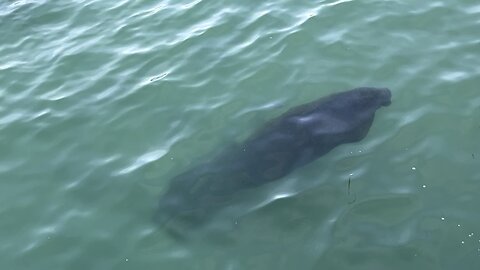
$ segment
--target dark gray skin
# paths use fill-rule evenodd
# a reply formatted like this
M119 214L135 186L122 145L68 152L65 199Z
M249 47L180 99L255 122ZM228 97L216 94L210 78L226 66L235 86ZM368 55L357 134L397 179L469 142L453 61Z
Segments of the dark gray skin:
M329 152L338 145L360 141L366 136L373 122L376 110L391 103L391 93L389 89L383 88L362 87L348 91L337 93L291 109L278 117L270 121L262 128L250 136L246 141L235 147L227 149L219 155L173 178L167 191L160 200L159 207L155 217L156 221L169 229L178 229L180 223L190 228L201 225L223 206L228 203L232 196L239 191L259 186L281 178L287 175L297 168L309 163Z

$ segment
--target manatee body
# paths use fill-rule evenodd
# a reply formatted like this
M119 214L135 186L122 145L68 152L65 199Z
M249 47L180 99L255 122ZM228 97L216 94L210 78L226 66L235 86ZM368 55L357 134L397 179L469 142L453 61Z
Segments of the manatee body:
M230 198L238 191L258 186L284 177L295 169L311 162L327 153L338 145L360 141L365 137L372 124L376 110L391 103L391 93L389 89L383 88L362 87L347 91L334 94L306 104L295 107L269 122L239 145L225 150L217 156L212 158L173 178L165 194L161 197L155 217L157 222L170 229L177 226L180 222L188 227L198 226L207 220L224 205L228 203Z

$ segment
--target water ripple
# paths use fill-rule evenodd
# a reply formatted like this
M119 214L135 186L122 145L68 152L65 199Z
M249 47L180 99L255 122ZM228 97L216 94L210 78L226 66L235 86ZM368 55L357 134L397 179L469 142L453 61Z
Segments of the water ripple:
M157 160L163 157L169 151L161 149L159 150L155 150L151 152L147 153L144 154L137 158L132 164L127 167L116 173L117 175L128 174L137 169L147 164Z
M0 230L2 254L24 264L24 269L82 266L89 268L153 268L211 268L332 269L384 267L435 269L431 264L462 265L456 258L473 262L478 247L468 241L477 224L479 148L476 143L479 134L478 59L480 5L474 3L378 1L280 1L259 3L251 1L88 1L68 2L42 1L3 1L0 5L0 116L1 184ZM339 147L317 162L272 185L245 195L246 200L228 209L213 227L234 232L219 248L208 244L221 237L217 230L199 245L175 243L149 222L160 193L171 177L190 167L196 159L244 139L265 122L294 106L342 89L363 85L385 85L393 89L393 105L379 112L368 136L360 143ZM3 261L5 270L16 268Z

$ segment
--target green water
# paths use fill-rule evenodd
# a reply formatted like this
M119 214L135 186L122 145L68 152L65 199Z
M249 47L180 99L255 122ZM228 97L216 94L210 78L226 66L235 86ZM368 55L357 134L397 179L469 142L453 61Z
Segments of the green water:
M0 3L0 269L378 269L478 269L480 265L480 169L480 109L480 5L475 1L367 1L355 0L321 1L111 1L87 1L5 0ZM359 143L342 146L282 180L249 193L232 212L240 215L234 220L225 220L229 213L219 214L211 224L232 223L228 231L210 234L200 232L190 241L176 241L150 221L159 198L171 178L215 151L245 138L263 123L290 108L328 94L364 85L389 87L393 94L392 105L379 111L368 137Z

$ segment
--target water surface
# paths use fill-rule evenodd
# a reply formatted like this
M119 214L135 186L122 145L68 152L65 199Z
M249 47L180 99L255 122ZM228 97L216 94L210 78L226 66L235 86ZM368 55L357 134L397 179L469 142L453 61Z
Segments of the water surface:
M0 240L0 269L453 269L473 269L480 264L479 195L480 73L478 54L480 46L480 5L474 1L339 1L132 1L4 1L0 2ZM158 200L172 177L198 162L202 157L243 140L265 122L290 108L340 90L365 85L390 87L393 93L393 105L379 112L367 138L358 143L343 146L276 183L245 194L239 204L224 211L212 223L221 233L200 233L194 241L178 242L150 221Z

